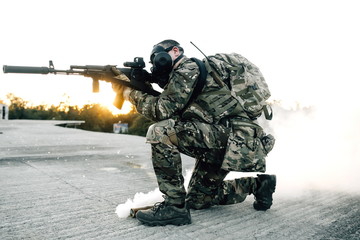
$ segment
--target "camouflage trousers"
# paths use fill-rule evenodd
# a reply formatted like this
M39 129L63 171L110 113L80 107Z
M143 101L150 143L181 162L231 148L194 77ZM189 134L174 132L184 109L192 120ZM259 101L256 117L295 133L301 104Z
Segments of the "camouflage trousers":
M223 158L225 151L229 130L225 126L219 125L213 125L197 122L177 122L171 127L175 130L177 138L177 146L160 142L152 143L152 160L160 191L166 195L166 200L169 204L180 205L187 203L191 208L196 209L208 208L213 205L222 205L238 203L244 201L247 195L253 193L256 187L256 178L252 177L247 177L231 180L224 180L229 171L221 169ZM180 153L182 153L195 158L196 163L186 192L184 185L184 179L182 173L182 163Z

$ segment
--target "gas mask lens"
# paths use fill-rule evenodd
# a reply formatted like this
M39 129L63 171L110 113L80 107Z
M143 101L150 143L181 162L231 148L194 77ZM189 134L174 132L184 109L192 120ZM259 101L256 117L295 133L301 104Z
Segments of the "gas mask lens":
M153 68L159 69L162 69L163 71L167 71L169 70L171 71L173 63L171 56L167 53L165 52L161 52L159 53L155 53L153 59L152 58Z
M150 56L150 60L151 64L154 64L155 62L155 57L159 54L161 53L169 55L168 52L175 46L172 46L168 48L165 49L164 47L157 45L153 47L153 49ZM163 61L166 59L161 58L161 61ZM171 57L170 58L171 60Z

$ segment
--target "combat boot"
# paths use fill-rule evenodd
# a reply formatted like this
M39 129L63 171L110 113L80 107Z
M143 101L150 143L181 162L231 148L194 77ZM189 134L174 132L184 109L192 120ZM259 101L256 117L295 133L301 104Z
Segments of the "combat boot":
M276 176L274 175L260 174L256 175L258 176L256 183L256 190L254 191L255 201L252 206L257 210L265 211L271 207L272 203L273 200L272 195L275 191L276 181Z
M165 201L160 203L155 204L152 209L145 210L141 210L136 213L136 217L141 223L152 226L162 226L170 224L173 225L182 225L191 223L191 218L189 209L186 208L186 206L182 207L182 208L171 205L168 205Z

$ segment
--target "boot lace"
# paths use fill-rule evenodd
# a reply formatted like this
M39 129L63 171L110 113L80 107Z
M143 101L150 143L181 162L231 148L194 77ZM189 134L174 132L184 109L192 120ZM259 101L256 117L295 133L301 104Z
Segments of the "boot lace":
M164 208L166 205L166 197L165 195L161 196L165 199L164 200L163 202L159 202L155 203L153 207L152 206L152 210L154 213L152 214L156 215L156 214L159 210Z

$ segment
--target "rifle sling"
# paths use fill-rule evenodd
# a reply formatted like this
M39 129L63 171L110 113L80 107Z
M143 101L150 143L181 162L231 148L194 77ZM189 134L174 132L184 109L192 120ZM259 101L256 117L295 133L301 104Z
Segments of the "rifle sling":
M199 96L203 89L205 85L207 76L208 73L204 64L202 61L196 58L191 58L191 60L195 62L198 65L200 74L199 75L196 84L192 93L189 99L189 100L183 109L181 113L182 116L182 114L187 108L192 101L198 96Z
M200 60L196 58L191 58L191 60L192 60L198 65L200 73L198 79L198 80L195 87L193 92L190 98L190 102L199 95L202 91L204 87L206 82L207 74L208 73L206 69L205 64Z

